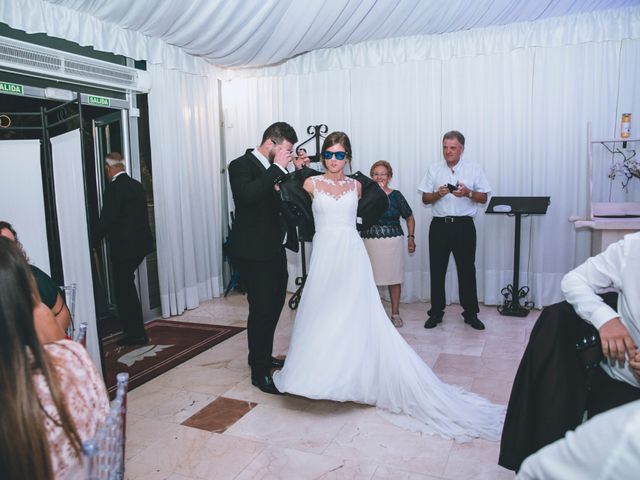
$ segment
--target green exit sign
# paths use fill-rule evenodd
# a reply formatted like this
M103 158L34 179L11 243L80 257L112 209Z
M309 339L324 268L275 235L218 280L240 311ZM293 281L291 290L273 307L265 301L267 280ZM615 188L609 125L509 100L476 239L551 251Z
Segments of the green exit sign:
M107 107L110 107L110 99L106 97L88 95L88 103L92 105Z
M18 95L24 95L24 89L23 85L16 84L7 82L0 82L0 93L6 93Z

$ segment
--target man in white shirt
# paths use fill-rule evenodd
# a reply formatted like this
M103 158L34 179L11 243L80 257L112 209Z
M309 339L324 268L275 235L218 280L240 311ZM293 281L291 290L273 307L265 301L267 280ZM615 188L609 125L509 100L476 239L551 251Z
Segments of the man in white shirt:
M481 165L461 159L464 150L465 138L459 131L449 131L443 137L443 156L445 161L431 164L418 188L422 192L422 202L432 206L433 216L429 231L429 249L431 292L431 307L424 328L433 328L442 321L446 304L445 293L445 277L450 256L453 252L459 280L459 295L465 323L478 330L483 330L486 326L476 317L479 311L477 295L475 262L476 240L476 232L473 218L477 211L477 204L485 204L491 189Z
M517 471L525 458L562 437L568 431L574 430L582 421L585 411L591 417L640 398L640 355L636 347L640 341L640 232L627 236L567 274L561 284L566 301L545 308L534 327L514 381L502 435L499 465ZM584 353L585 338L593 344L589 361L585 363L577 348ZM615 293L597 294L611 288L618 290L617 300ZM600 349L603 355L602 362L595 356Z
M640 355L637 351L637 346L640 342L640 233L626 235L621 241L611 245L602 253L589 259L564 277L561 286L566 299L574 308L580 317L598 329L603 353L609 361L602 361L601 366L610 377L640 388ZM613 288L619 291L617 312L605 303L596 292L609 288Z

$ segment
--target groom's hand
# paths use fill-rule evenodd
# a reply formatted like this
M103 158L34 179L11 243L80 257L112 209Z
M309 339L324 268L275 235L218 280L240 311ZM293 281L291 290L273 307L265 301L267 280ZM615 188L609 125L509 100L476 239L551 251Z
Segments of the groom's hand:
M285 149L278 145L276 148L279 148L276 153L274 159L274 163L276 163L286 170L289 163L293 159L291 152Z

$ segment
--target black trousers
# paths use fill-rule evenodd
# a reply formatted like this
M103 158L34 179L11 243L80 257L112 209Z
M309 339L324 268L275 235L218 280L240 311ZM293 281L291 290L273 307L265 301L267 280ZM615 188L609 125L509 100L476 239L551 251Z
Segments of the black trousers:
M246 290L249 307L249 313L247 325L248 345L249 351L248 362L254 376L268 375L271 367L271 360L274 334L278 320L285 302L287 282L288 278L286 257L284 247L274 259L266 261L258 261L235 258L234 263L239 271L240 277Z
M453 253L458 275L458 283L460 303L463 308L463 317L475 317L479 311L477 294L475 260L476 244L476 232L473 217L454 217L434 218L431 223L429 231L429 247L431 294L431 308L428 313L431 316L439 317L443 316L446 304L445 291L445 278L450 256Z
M122 327L126 335L133 338L138 338L145 335L142 309L135 283L135 272L145 256L130 258L113 258L111 263L113 276L116 302Z
M544 308L534 327L513 384L502 435L499 462L502 467L517 471L525 459L543 447L563 437L567 431L575 429L582 421L584 412L587 411L589 418L610 409L640 398L640 389L625 382L614 380L602 368L587 369L576 349L576 341L583 337L589 327L566 301ZM616 294L606 294L602 296L608 304L615 306Z

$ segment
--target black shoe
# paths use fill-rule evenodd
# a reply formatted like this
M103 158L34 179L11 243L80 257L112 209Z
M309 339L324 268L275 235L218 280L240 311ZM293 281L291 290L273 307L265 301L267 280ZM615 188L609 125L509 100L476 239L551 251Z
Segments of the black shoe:
M148 336L144 335L139 337L132 337L126 336L116 342L118 346L141 346L149 344L150 340L149 340Z
M425 329L430 329L435 327L440 323L442 322L443 318L443 316L430 316L425 323L424 326Z
M274 368L280 369L284 367L285 361L285 359L281 359L274 357L272 357L271 360L271 367Z
M466 317L464 318L464 322L468 324L473 328L477 330L483 330L485 329L485 325L476 317L478 316L475 316L471 317Z
M276 387L271 376L267 375L263 375L259 376L252 376L251 379L252 384L258 388L262 391L266 393L278 395L284 395Z

